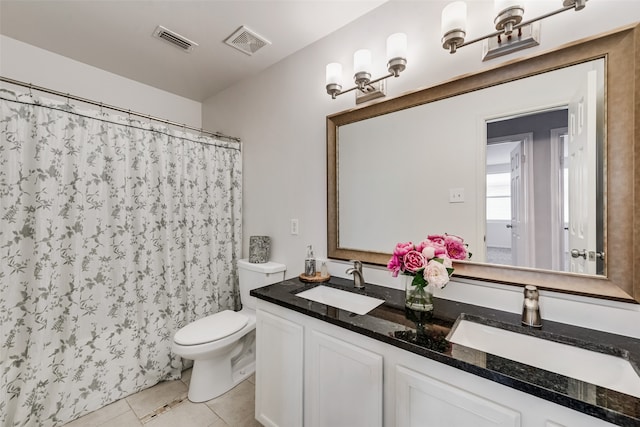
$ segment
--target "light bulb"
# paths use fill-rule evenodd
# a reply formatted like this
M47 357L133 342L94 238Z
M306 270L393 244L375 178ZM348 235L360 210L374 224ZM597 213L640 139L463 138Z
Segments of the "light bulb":
M495 17L494 22L496 30L503 31L505 35L511 35L515 25L519 24L523 20L524 12L524 4L523 0L495 0L494 5Z
M342 85L342 65L339 63L329 63L326 67L326 83L327 85L331 84L335 84Z
M523 0L494 0L494 15L498 15L505 10L509 8L517 8L524 9L524 5Z
M359 49L354 54L354 74L361 73L361 72L366 73L370 73L371 64L372 60L370 51L366 49Z
M461 31L466 32L467 18L467 4L463 1L457 1L447 5L442 11L441 28L441 32L443 36L452 31Z
M402 33L397 33L390 35L387 39L386 48L387 46L387 60L390 61L397 58L406 59L407 55L407 38L406 34Z

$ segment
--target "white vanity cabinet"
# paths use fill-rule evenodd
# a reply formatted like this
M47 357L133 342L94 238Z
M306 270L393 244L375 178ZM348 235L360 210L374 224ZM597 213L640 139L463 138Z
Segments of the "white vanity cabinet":
M257 310L256 386L256 419L267 427L360 427L383 427L383 357L378 353L364 347L361 342L363 337L343 329L263 301L258 299Z
M258 299L257 319L256 419L268 427L377 427L603 427L614 425L599 419L483 378L323 321Z
M264 310L258 310L256 321L257 332L256 337L256 418L263 426L272 427L303 426L303 328L301 324L295 323L280 316Z
M360 427L382 427L383 381L383 359L381 355L352 344L333 335L310 328L305 331L306 344L305 349L305 426L312 427L339 426Z

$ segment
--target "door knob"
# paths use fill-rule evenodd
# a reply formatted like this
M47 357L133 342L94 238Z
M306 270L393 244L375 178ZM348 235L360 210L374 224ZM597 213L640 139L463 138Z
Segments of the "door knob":
M506 227L509 228L513 228L513 225L509 224L506 224Z
M582 257L586 260L587 254L585 249L581 250L576 249L572 249L571 251L571 255L573 258L577 258Z

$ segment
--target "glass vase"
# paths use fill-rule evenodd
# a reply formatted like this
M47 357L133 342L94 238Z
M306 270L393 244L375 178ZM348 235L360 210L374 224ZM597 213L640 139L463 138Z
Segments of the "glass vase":
M405 306L411 310L423 312L432 312L434 308L433 303L433 293L430 286L419 286L413 285L413 276L405 276Z

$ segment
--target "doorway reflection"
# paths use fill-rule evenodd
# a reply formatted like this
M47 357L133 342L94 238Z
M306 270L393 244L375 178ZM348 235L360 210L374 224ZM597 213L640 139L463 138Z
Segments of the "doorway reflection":
M487 262L494 264L550 269L557 271L569 271L568 227L569 201L567 147L568 117L568 106L545 111L487 122L486 191L486 233L485 238Z

